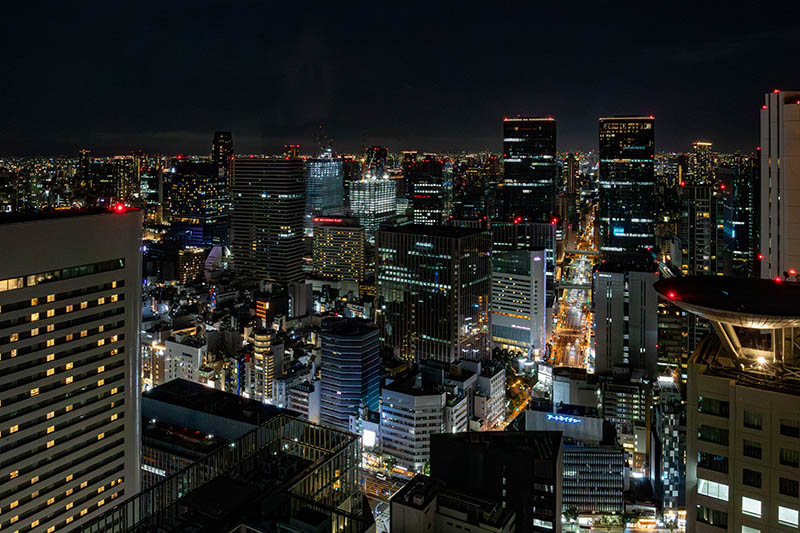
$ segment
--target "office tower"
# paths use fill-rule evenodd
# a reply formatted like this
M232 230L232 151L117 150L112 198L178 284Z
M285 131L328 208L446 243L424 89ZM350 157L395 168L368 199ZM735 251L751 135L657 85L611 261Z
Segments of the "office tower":
M315 217L313 221L314 225L312 266L314 275L323 278L338 281L351 281L359 283L363 280L365 271L365 256L366 234L365 229L356 218L332 217Z
M499 500L490 499L481 494L469 496L455 488L447 489L441 481L422 474L418 474L394 495L390 502L390 515L391 531L395 533L413 533L424 531L431 533L445 533L454 529L478 533L493 533L499 531L513 531L516 517L512 510L504 508Z
M412 218L415 224L423 224L434 225L441 224L450 215L452 207L452 181L445 177L445 163L439 158L427 155L420 159L412 160L405 157L403 174L407 190L403 195L409 197L412 210Z
M408 225L380 230L376 238L378 299L383 342L400 358L415 361L430 359L452 362L463 358L477 360L487 357L488 343L490 274L489 267L490 238L488 233L477 230L445 226Z
M556 121L552 118L517 117L504 119L503 128L503 154L504 176L500 193L503 219L519 216L525 221L536 222L549 221L555 211L556 184L558 172L556 157Z
M563 447L563 456L562 507L566 510L572 508L580 514L601 514L622 513L625 508L624 488L625 482L625 457L622 449L615 446L593 445L565 445ZM575 417L566 416L566 420L579 420Z
M568 153L563 172L566 174L564 179L566 191L569 195L578 195L578 181L579 167L577 158L575 153Z
M380 376L381 362L379 333L378 329L359 319L343 319L324 323L321 335L321 380L320 419L322 424L344 430L349 430L349 417L358 415L362 408L377 412L380 398Z
M307 175L306 182L306 196L305 227L307 235L313 233L314 225L313 218L320 216L341 215L343 211L343 181L344 177L343 162L341 158L333 157L329 155L306 160Z
M0 266L0 322L5 324L0 343L0 416L3 420L1 457L3 481L3 529L39 532L77 529L115 500L139 491L139 352L141 265L141 211L121 208L117 210L58 211L29 217L19 216L0 220L0 239L9 250Z
M217 131L214 135L212 146L212 151L211 155L212 161L218 171L218 176L224 179L226 186L230 186L229 176L230 170L230 163L233 156L233 146L232 133L225 131Z
M600 118L599 123L599 179L598 230L601 251L632 252L653 249L655 245L654 228L654 218L656 213L654 171L654 117L624 117Z
M726 186L708 185L688 185L680 187L681 207L680 234L682 249L682 265L681 270L684 275L712 275L729 274L728 243L725 235L726 217L730 197Z
M671 302L660 299L657 306L658 318L658 331L657 344L659 375L673 375L674 370L678 370L681 383L685 385L688 354L688 344L687 327L689 319L686 312L675 306Z
M387 172L388 147L374 146L370 148L364 147L362 149L362 158L366 173L376 178L382 178Z
M546 266L546 306L551 311L556 300L555 276L557 226L554 221L543 223L527 223L515 220L515 221L504 223L492 222L490 227L492 236L492 249L493 253L517 250L527 250L543 248L545 252Z
M714 157L712 151L712 142L694 141L690 162L690 173L691 183L697 185L710 184L714 183Z
M91 151L87 149L81 149L79 153L79 162L76 174L76 179L73 186L73 194L85 194L86 188L90 185L91 175Z
M350 210L352 215L358 218L366 230L367 239L372 243L375 239L375 234L382 224L394 218L397 212L396 186L391 180L383 178L378 179L367 176L362 180L351 182L350 187Z
M233 162L232 181L233 203L231 217L232 247L235 268L257 279L281 282L297 281L302 279L302 247L305 183L302 159L235 158Z
M736 154L730 166L732 187L732 196L731 200L733 233L732 238L732 268L733 274L742 277L760 277L760 270L755 266L756 251L760 245L758 241L758 227L759 223L758 210L760 206L757 201L758 197L760 167L757 156L747 156Z
M562 457L561 434L555 431L527 431L523 432L492 432L449 434L436 434L431 437L431 476L445 482L448 487L457 487L460 491L499 500L503 506L516 512L516 532L546 531L557 533L561 531L562 498Z
M800 91L783 92L776 90L765 95L765 101L761 111L761 139L760 230L761 278L771 278L782 276L791 269L800 269L800 201L800 103Z
M207 352L206 337L202 335L181 334L169 337L164 343L164 384L174 379L183 379L198 383L200 382L200 368L204 365Z
M663 517L676 520L680 510L685 508L686 496L685 492L686 480L686 415L684 386L678 387L678 380L670 376L661 376L653 385L653 397L651 403L651 432L653 444L651 448L650 477L653 483L656 500L663 510Z
M795 303L800 296L800 285L760 279L737 279L725 276L669 278L656 284L658 294L685 310L712 322L716 335L707 337L696 349L689 362L687 404L687 466L686 471L687 531L704 531L719 528L731 531L792 531L800 528L800 447L800 390L797 371L800 365L797 335L800 318Z
M171 218L171 233L186 246L204 246L223 245L228 243L229 221L229 191L225 175L220 175L214 163L183 159L178 159L168 176L169 183L168 200L168 214Z
M614 256L597 267L593 277L593 299L596 329L595 336L595 368L598 373L612 373L617 366L643 370L651 379L657 375L657 337L658 331L657 296L651 286L659 278L653 260L644 256Z
M350 197L350 187L353 182L360 181L363 177L363 165L361 160L352 155L346 155L342 157L343 167L343 205L347 206L351 206Z
M525 356L544 354L546 334L546 313L545 300L546 286L545 267L546 259L544 249L537 250L520 250L498 253L494 255L492 263L492 294L491 307L492 317L491 326L493 347L520 353Z

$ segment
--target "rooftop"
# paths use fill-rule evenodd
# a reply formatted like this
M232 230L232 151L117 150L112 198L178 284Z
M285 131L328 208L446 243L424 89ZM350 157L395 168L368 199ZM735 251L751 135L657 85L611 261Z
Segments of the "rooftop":
M140 209L123 206L115 209L107 208L58 209L34 212L17 212L0 214L0 224L4 224L28 222L40 221L94 215L118 215L138 211Z
M657 273L657 265L651 255L643 254L609 254L608 258L598 264L595 270L598 272L617 273L632 272L650 272Z
M758 329L771 329L800 326L800 308L796 305L800 298L800 284L791 282L748 278L738 278L727 276L689 276L664 279L654 284L655 291L679 307L709 320L742 327Z
M270 405L211 388L201 384L182 379L176 379L143 393L143 398L167 403L217 416L255 425L260 425L281 413L293 414L292 412Z
M492 448L495 453L501 453L505 450L516 448L524 448L527 455L533 459L550 460L557 458L561 447L562 437L562 432L558 431L492 431L488 432L465 432L453 434L431 434L431 441L458 442L471 444L473 448L479 447L488 449Z

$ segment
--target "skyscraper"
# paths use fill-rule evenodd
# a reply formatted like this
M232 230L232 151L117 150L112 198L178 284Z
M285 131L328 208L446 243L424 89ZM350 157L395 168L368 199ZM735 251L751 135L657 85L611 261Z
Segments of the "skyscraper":
M381 365L379 331L364 321L357 319L343 319L324 323L321 335L321 348L322 352L321 377L320 419L323 424L343 430L349 430L349 417L358 415L362 406L374 412L378 411L380 395L380 371Z
M504 119L503 130L504 139L503 148L504 178L499 196L502 203L501 209L503 218L519 216L528 221L535 222L549 221L555 211L556 185L558 170L556 155L556 121L552 118L518 117Z
M654 248L655 243L654 231L655 203L654 150L654 117L616 117L599 119L599 188L598 225L600 248L605 251L630 252L641 251Z
M313 218L318 216L341 215L343 211L343 181L344 175L342 158L328 156L306 160L307 177L306 184L306 211L305 225L306 233L313 233L314 224Z
M492 317L492 347L522 352L525 356L532 354L534 350L544 353L546 334L546 308L545 303L546 285L545 278L546 265L545 249L533 250L519 250L494 254L492 264L492 301L491 305Z
M225 184L230 185L229 177L231 159L233 155L233 148L232 133L225 131L217 131L214 135L212 146L212 160L218 171L218 176L225 179Z
M305 207L305 179L302 159L236 158L233 160L232 189L233 203L231 217L232 244L235 268L258 279L281 282L297 281L302 279L302 252L303 219Z
M383 342L399 357L415 361L430 359L452 363L461 358L477 360L487 357L488 343L490 275L489 266L490 235L480 230L445 226L408 225L380 230L376 238L378 296Z
M366 176L363 180L350 182L350 210L353 216L359 218L361 224L365 227L368 240L374 242L376 232L383 223L395 217L397 213L396 185L389 179Z
M196 160L178 159L169 175L168 210L172 223L172 233L185 238L185 244L193 246L210 246L228 243L229 220L228 219L230 198L226 175L220 174L215 164Z
M120 209L116 210L62 211L31 217L6 218L0 221L0 239L10 251L0 265L0 321L5 325L0 340L0 419L2 423L2 446L0 452L3 479L2 526L36 533L76 529L119 499L138 492L140 475L139 372L138 363L141 304L141 211Z
M761 111L761 213L760 252L763 256L761 263L761 277L770 278L781 276L790 269L800 270L800 91L783 92L776 90L765 95L765 102Z
M696 141L693 144L692 156L690 161L691 165L690 171L691 179L693 184L712 184L714 181L714 159L712 151L712 142Z

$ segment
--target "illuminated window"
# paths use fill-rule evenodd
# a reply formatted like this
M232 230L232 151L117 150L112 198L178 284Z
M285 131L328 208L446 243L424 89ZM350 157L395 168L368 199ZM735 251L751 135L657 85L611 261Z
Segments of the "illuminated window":
M54 446L54 440L50 440L49 442L48 440L46 447L49 448Z
M104 370L104 365L99 367L98 368L98 373L102 373Z
M104 325L99 325L98 328L98 332L103 332L104 330Z
M65 480L66 482L70 482L73 478L73 475L71 474L67 476L66 476Z
M65 308L65 312L68 313L72 312L74 310L74 306L72 305L67 305Z
M35 520L31 523L31 528L33 528L39 525L39 519Z
M69 509L73 508L74 504L72 501L65 506L66 510L71 510Z
M112 288L116 288L117 286L117 281L113 281L112 284Z
M55 342L55 339L48 339L46 342L46 346L49 347L50 347L54 346Z
M111 338L111 342L117 342L118 340L118 335L113 335Z
M85 302L81 302L80 307L80 309L86 309L88 306L88 302L84 301Z
M49 317L53 317L55 314L55 310L53 309L48 309L46 314L48 318Z
M724 501L728 501L728 485L704 479L698 478L697 494L704 495L713 498L719 499Z
M51 294L47 296L47 303L55 301L55 295L53 294Z
M74 336L74 334L67 334L66 337L66 341L69 342L73 340Z
M787 525L796 528L800 525L800 513L796 510L782 506L778 506L778 522L783 525Z
M101 500L99 500L97 504L98 506L99 507L103 505L105 500L103 499Z
M119 388L115 387L111 389L110 394L112 395L117 393Z
M10 336L10 342L13 342L18 341L19 337L18 333L12 333Z
M80 515L83 516L87 514L88 512L88 508L84 508L86 509L81 510Z
M114 421L117 420L118 416L118 414L115 414L110 417L110 421Z
M31 336L37 336L39 333L39 328L33 328L31 331Z
M12 524L17 522L19 518L19 515L16 515L10 519L9 523Z
M80 333L80 337L82 338L87 336L88 332L87 330L82 330Z
M31 397L36 396L39 394L39 388L34 388L30 390L30 395Z
M71 515L70 517L67 517L65 521L66 524L70 524L74 519Z
M10 479L14 479L19 476L19 472L17 469L16 471L12 471L10 474Z
M33 313L30 315L30 319L31 321L35 321L39 320L39 313Z
M54 533L55 529L56 529L55 526L50 526L52 527L48 528L47 533Z
M46 431L47 434L54 432L54 426L49 426Z
M11 349L10 352L10 357L12 358L16 357L17 353L17 349Z
M73 409L73 405L71 404L70 404L65 407L65 412L69 412Z
M66 384L71 384L73 382L73 378L74 377L70 376L66 378L65 381Z
M65 493L66 496L70 496L74 491L74 489L70 488Z
M98 494L101 493L105 490L105 487L102 486L98 488L97 491Z
M85 481L81 483L80 486L81 489L85 488L88 484L88 481Z
M14 500L16 501L12 501L9 505L9 509L13 509L17 507L18 507L19 501L20 500Z
M98 433L97 439L100 440L104 438L104 433L100 433L99 435Z
M111 302L117 302L118 300L118 295L115 294L110 297Z
M55 354L48 354L46 357L46 361L49 362L54 360L55 356Z
M100 379L99 381L98 379L97 386L99 387L104 385L104 379Z
M39 299L37 298L32 298L31 301L31 306L35 306L39 304Z
M73 362L69 362L65 364L65 369L68 370L72 369L74 365Z
M51 419L55 416L55 412L53 411L47 412L46 419Z
M39 475L35 476L31 479L31 484L34 484L39 481Z
M10 433L12 434L18 431L18 425L15 425L10 427L9 432Z
M105 344L105 340L103 339L99 339L97 342L97 346L103 346Z
M31 497L32 499L38 497L39 493L39 491L38 490L31 492Z
M53 375L55 373L55 369L53 368L51 368L47 370L46 375L49 376Z
M105 302L105 298L101 297L100 299L99 297L97 301L98 305L103 305Z

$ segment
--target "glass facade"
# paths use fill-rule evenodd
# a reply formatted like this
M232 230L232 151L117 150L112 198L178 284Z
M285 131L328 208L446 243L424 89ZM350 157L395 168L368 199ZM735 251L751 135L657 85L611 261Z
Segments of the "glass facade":
M654 153L654 117L616 117L600 119L599 158L599 236L602 250L624 252L651 250L655 245L654 228L655 202Z
M504 178L501 189L502 209L502 218L518 216L533 222L549 221L555 211L556 185L558 173L558 166L556 158L556 121L551 118L518 117L504 119L503 130L504 135L503 150Z
M307 177L306 182L306 204L305 227L307 235L313 233L313 217L317 215L324 215L341 214L344 195L343 187L344 173L344 166L342 158L323 157L306 160Z
M397 204L395 183L388 179L376 179L368 178L350 183L350 208L352 215L358 218L366 230L368 241L374 242L376 232L380 227L382 223L396 216Z
M383 341L398 357L416 361L430 359L451 362L464 358L478 360L486 355L488 343L490 273L489 264L490 237L488 233L472 229L438 226L408 225L379 231L377 239L377 280Z

